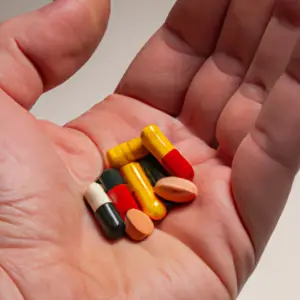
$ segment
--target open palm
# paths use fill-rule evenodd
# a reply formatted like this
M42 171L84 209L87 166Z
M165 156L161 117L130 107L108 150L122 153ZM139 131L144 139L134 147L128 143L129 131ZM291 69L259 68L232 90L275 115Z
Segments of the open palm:
M300 140L300 103L297 96L300 91L299 47L300 1L250 0L178 0L165 23L153 36L134 61L114 93L88 112L62 128L49 122L36 120L28 111L43 92L57 86L73 74L90 57L104 33L109 10L107 1L93 0L80 1L58 0L43 9L4 23L0 28L0 240L0 300L103 299L183 299L234 299L255 267L283 209L299 166ZM191 162L195 169L195 181L199 189L199 196L191 205L172 211L149 238L138 245L127 240L110 243L103 238L83 200L83 193L88 184L98 176L105 166L104 157L106 151L117 144L139 135L143 126L156 123Z

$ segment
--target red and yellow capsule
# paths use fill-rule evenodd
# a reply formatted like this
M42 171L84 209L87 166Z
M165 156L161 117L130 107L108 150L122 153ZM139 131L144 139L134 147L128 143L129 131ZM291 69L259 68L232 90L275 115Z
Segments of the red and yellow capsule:
M183 156L173 145L163 133L157 125L149 125L143 129L141 135L141 139L145 147L165 168L171 175L191 180L192 180L194 176L194 171L191 165Z
M144 146L142 141L140 137L137 137L121 144L111 149L107 152L107 158L109 162L111 168L120 168L125 165L127 164L138 160L149 154L149 152Z
M138 201L143 212L148 215L151 219L156 220L160 220L164 218L167 214L167 210L163 203L157 198L155 194L152 186L149 180L143 170L140 164L136 162L125 165L121 168L121 172L128 185L136 199Z

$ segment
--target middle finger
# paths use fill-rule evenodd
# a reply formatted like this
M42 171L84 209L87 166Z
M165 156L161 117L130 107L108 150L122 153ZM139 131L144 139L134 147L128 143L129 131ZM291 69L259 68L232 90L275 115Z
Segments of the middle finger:
M120 83L117 89L117 93L132 97L138 99L171 115L176 116L180 113L186 92L193 78L203 63L211 54L215 47L228 5L231 0L178 0L169 15L165 23L152 37L146 44L137 56L127 71Z

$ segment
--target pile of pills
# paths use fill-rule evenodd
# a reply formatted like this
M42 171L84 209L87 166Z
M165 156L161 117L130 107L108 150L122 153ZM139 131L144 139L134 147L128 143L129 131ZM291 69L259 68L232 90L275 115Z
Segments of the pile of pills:
M140 241L151 235L155 227L154 223L165 218L169 210L183 203L188 203L194 200L198 193L197 188L192 181L194 176L194 171L192 166L172 144L157 125L149 125L143 129L140 136L111 149L106 153L109 166L96 181L90 184L85 193L85 198L93 211L96 219L104 235L111 240L122 238L126 235L134 241Z

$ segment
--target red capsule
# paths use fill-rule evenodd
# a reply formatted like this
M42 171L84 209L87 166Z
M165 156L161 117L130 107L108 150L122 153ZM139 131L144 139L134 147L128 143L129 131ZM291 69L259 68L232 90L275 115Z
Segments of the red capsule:
M174 174L174 175L185 179L192 180L194 176L194 171L190 164L175 147L174 149L169 152L161 159L162 161L162 165L167 169L170 174Z
M108 195L111 199L118 211L120 215L123 219L125 219L127 211L134 208L135 209L139 209L138 205L134 199L132 194L128 188L126 184L121 184L116 186L107 192Z
M174 146L162 132L157 125L151 125L144 128L141 134L141 138L144 145L148 150L165 168L168 172L174 176L179 177L190 180L192 180L194 176L194 170L191 164L187 160Z
M139 207L127 185L124 179L118 170L114 169L106 169L102 174L99 179L101 183L105 189L108 195L114 204L121 217L125 219L127 211L131 209L139 209Z

